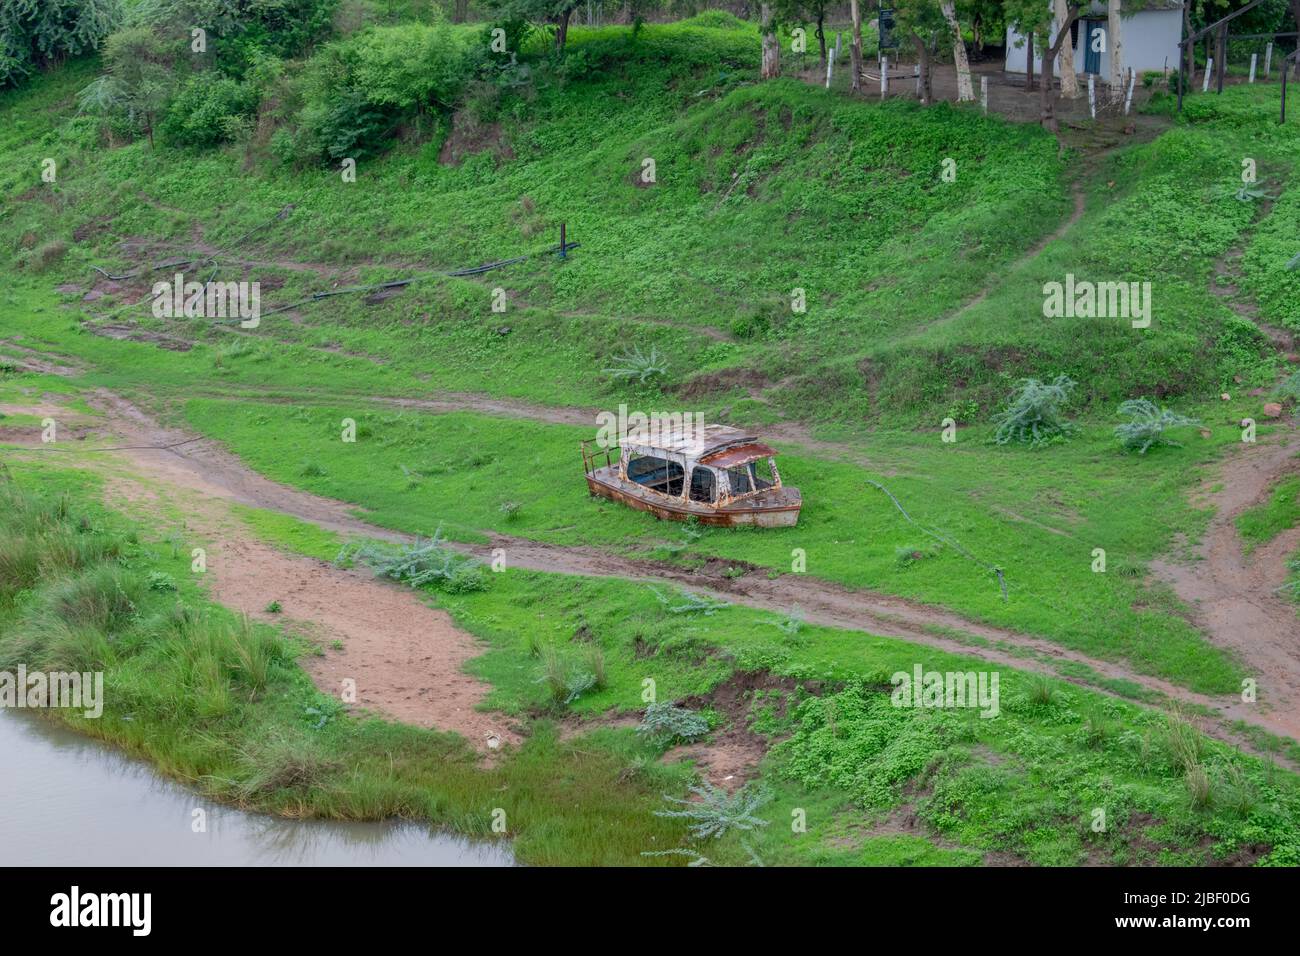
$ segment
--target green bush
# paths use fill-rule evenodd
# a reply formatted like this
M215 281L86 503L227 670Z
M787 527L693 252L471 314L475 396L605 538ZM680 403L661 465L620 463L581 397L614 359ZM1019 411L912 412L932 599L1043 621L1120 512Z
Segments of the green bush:
M66 58L93 51L122 19L121 0L3 0L0 4L0 88L16 85L37 69Z
M248 84L211 72L206 72L190 77L167 107L160 131L165 141L177 145L201 147L215 145L236 139L256 110L260 97L258 91Z
M478 64L468 48L447 25L406 24L400 27L373 27L323 48L309 61L298 86L303 108L293 120L294 132L280 137L272 149L281 159L309 160L357 158L382 151L389 136L403 123L432 113L449 114Z
M1060 440L1075 430L1074 426L1064 419L1064 407L1068 402L1076 383L1066 376L1060 375L1048 384L1032 378L1021 380L1006 409L994 416L993 422L997 426L994 437L997 444L1006 444L1012 441L1031 443L1037 445Z

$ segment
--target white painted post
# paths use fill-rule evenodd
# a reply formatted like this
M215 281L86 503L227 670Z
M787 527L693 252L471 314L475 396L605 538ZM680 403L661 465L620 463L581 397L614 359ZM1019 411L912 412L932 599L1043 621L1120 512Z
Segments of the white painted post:
M1252 52L1251 57L1248 83L1252 84L1255 82L1257 54Z
M1135 85L1135 70L1129 67L1129 79L1123 114L1128 115L1130 111Z
M1264 69L1264 79L1267 80L1269 78L1271 69L1271 59L1273 51L1273 43L1269 42L1266 46Z
M881 63L880 88L880 93L882 100L886 97L888 90L888 57L882 54Z
M1213 72L1213 66L1214 62L1212 57L1207 57L1207 61L1203 83L1203 92L1207 92L1210 79Z
M836 51L833 47L828 53L827 68L825 84L826 90L830 89L832 80L833 68L835 61Z
M1096 74L1088 73L1088 95L1091 117L1092 119L1096 120L1096 105L1095 78Z
M987 115L988 109L988 76L980 76L980 99L982 112Z
M921 79L920 75L919 64L914 67L914 74L916 82L916 95L919 101L921 95Z

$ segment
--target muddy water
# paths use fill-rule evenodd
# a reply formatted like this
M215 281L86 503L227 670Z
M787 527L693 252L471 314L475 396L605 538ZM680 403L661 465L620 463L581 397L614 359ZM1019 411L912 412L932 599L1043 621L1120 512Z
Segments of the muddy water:
M480 866L511 865L510 851L500 845L474 844L411 825L293 821L242 812L205 801L183 787L160 777L147 764L124 756L99 743L34 716L0 709L0 860L6 865L227 865ZM192 832L193 810L206 812L207 833Z

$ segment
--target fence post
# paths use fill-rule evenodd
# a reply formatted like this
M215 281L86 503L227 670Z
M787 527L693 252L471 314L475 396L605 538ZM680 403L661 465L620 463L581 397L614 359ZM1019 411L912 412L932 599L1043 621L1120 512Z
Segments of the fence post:
M921 95L921 79L919 65L919 63L914 66L914 74L916 81L916 96L919 101Z
M1088 94L1091 117L1095 120L1096 114L1095 74L1088 73Z
M1251 57L1248 83L1252 84L1255 83L1257 54L1252 52Z
M1130 111L1135 85L1135 71L1131 66L1129 69L1129 79L1124 107L1124 114L1128 115Z
M1268 80L1271 70L1271 61L1273 50L1273 43L1269 42L1266 46L1264 68L1264 79Z
M841 52L842 35L842 31L837 31L836 40L834 50L835 54L839 56Z
M888 90L888 57L882 54L881 61L880 93L882 101L887 96Z
M836 53L836 48L831 48L828 53L827 68L825 84L826 89L829 90L831 86L833 69Z
M1207 58L1207 63L1203 83L1203 92L1208 92L1209 81L1213 70L1213 66L1214 62L1212 57Z
M982 111L986 115L988 111L988 76L980 76L980 99Z

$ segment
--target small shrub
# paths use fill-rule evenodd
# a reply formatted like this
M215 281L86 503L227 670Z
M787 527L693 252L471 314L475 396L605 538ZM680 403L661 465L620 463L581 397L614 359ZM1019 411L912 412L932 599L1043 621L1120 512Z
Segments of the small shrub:
M755 812L771 798L766 792L746 787L732 794L706 783L690 789L696 800L678 798L665 795L665 801L679 805L682 809L654 811L657 817L687 820L692 836L698 840L721 837L732 830L751 831L768 825L769 821L755 817Z
M1052 680L1044 675L1033 675L1030 679L1028 697L1031 704L1042 707L1051 705L1055 698L1055 686Z
M1062 440L1075 431L1075 426L1064 419L1064 410L1076 383L1065 375L1059 375L1049 384L1030 377L1019 381L1006 409L994 415L992 420L996 427L993 440L1000 446L1014 441L1039 445Z
M359 562L368 566L380 577L403 582L413 587L433 586L449 593L458 594L484 590L488 586L482 563L447 548L439 527L430 539L419 539L408 545L378 544L351 544L344 547L336 558L336 564L342 565Z
M1188 767L1184 773L1184 780L1192 806L1197 809L1207 808L1211 804L1212 792L1212 786L1209 776L1203 766L1195 764Z
M1198 425L1198 421L1157 406L1149 400L1143 398L1122 402L1116 413L1130 418L1129 422L1116 426L1115 433L1125 449L1144 454L1153 446L1162 445L1181 447L1180 443L1166 437L1164 433L1169 428Z
M326 470L318 462L305 462L299 472L300 476L305 477L322 477L327 475Z
M269 602L264 609L265 612L271 614L278 614L282 612L282 606L280 601L277 600Z
M571 668L554 646L546 645L542 651L542 673L537 682L546 685L553 706L567 706L575 701L584 693L596 685L596 676L590 672Z
M588 665L594 680L594 688L601 690L605 689L608 685L606 663L603 649L598 645L592 645L588 652Z
M1274 395L1279 401L1300 403L1300 371L1296 371L1280 383L1275 390Z
M177 584L173 576L164 572L155 570L149 572L146 578L148 590L162 592L173 592L177 590Z
M653 346L649 353L643 353L639 346L634 346L633 350L615 359L616 364L602 371L616 379L636 382L643 385L665 375L668 369L666 361Z
M702 715L688 709L679 707L670 702L651 703L646 710L643 719L636 732L641 736L661 744L667 744L675 741L692 742L706 736L710 729L709 722Z

